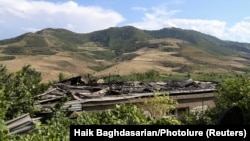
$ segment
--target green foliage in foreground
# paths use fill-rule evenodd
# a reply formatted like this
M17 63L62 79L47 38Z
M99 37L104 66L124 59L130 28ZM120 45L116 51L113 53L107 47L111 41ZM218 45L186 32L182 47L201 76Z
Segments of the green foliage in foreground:
M250 124L250 86L250 80L242 77L237 77L239 78L229 78L224 80L218 88L216 98L215 100L217 109L224 110L228 108L229 107L235 106L239 106L243 111L243 112L245 115L246 123L249 124Z
M244 117L243 117L242 121L237 122L245 124L249 125L250 123L250 80L245 78L246 77L230 77L232 78L227 78L222 81L217 87L217 91L215 93L215 107L207 109L206 111L202 112L196 112L185 114L181 120L182 123L190 125L191 124L201 124L206 125L213 124L220 124L219 121L220 118L225 112L226 111L232 107L239 107L242 111ZM238 114L242 113L238 110ZM233 121L230 122L235 123L233 122L238 123L234 121Z
M150 125L181 125L179 124L188 125L195 125L199 124L201 125L216 124L218 119L223 112L230 107L235 106L239 106L245 114L246 124L250 124L250 114L249 110L250 102L250 81L244 77L239 76L224 79L219 85L215 94L215 108L210 108L207 110L202 112L198 111L185 114L179 119L172 116L165 116L161 114L171 111L177 103L173 101L166 95L166 97L158 97L156 96L154 100L145 102L150 108L151 116L146 115L144 112L145 108L147 111L147 106L129 105L123 105L125 104L118 105L113 109L101 111L89 112L82 112L73 119L67 117L67 111L61 109L55 110L52 117L44 123L36 123L35 131L29 134L20 134L10 135L5 125L5 121L13 118L22 114L28 113L33 114L37 110L34 106L34 101L33 96L42 92L48 87L48 84L44 84L40 83L41 79L41 75L29 66L25 66L19 71L8 75L5 66L0 65L0 141L29 141L33 140L40 141L50 140L57 141L69 141L69 130L70 126L75 124L80 125ZM159 74L155 71L151 71L146 73L142 74L143 77L148 78L158 78ZM158 113L159 116L154 115L154 113ZM61 75L59 79L64 79ZM151 111L157 111L153 113L153 115Z
M33 69L29 66L25 66L19 71L15 73L7 74L7 69L1 65L0 68L0 123L0 141L29 141L33 140L40 141L50 140L57 141L69 141L69 136L70 126L75 124L80 125L89 125L93 124L102 125L139 125L154 124L177 125L181 123L174 117L167 117L157 118L146 115L141 107L134 105L123 105L125 104L118 105L113 109L101 111L91 112L83 112L77 115L75 119L71 119L67 117L68 112L64 110L60 109L60 106L55 110L52 117L46 120L46 122L37 122L36 127L34 132L27 134L8 134L8 130L5 124L5 121L16 117L29 112L32 118L33 114L38 110L35 104L34 96L43 92L48 88L49 84L45 84L41 83L41 74ZM168 108L168 103L165 103L165 106L160 109ZM62 80L64 75L59 75ZM160 105L162 99L158 99Z
M135 105L128 105L120 104L122 105L117 105L115 109L96 112L82 112L74 119L67 118L64 112L60 111L56 112L53 117L44 124L38 124L34 133L28 134L18 135L20 134L14 135L10 135L6 136L6 139L17 141L21 140L24 141L29 141L33 140L40 141L50 140L57 141L69 141L70 125L148 125L146 124L155 125L179 125L180 123L176 118L172 117L164 117L160 119L156 119L146 116L141 108Z
M29 66L24 66L21 70L14 73L9 74L6 72L8 72L5 66L1 65L0 66L0 140L6 140L8 137L7 132L8 134L8 131L5 125L5 121L27 113L31 115L36 111L35 102L33 98L36 94L39 94L48 88L48 84L42 84L40 83L41 79L41 74L33 69L28 65Z
M21 70L9 75L5 74L6 75L3 74L4 79L4 83L1 90L2 92L1 97L1 101L0 105L5 108L0 108L5 112L4 119L11 119L21 115L25 113L30 113L30 115L33 115L36 109L35 106L35 102L33 97L38 94L39 94L48 88L48 84L42 84L40 83L42 79L41 77L41 73L36 71L37 70L33 69L28 65L29 66L24 66Z

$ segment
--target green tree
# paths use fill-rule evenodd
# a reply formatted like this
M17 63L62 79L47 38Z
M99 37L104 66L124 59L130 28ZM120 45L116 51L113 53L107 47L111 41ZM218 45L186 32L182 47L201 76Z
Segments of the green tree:
M42 92L47 89L49 85L47 84L40 83L42 79L41 77L41 73L36 71L35 69L32 69L30 65L29 65L22 67L22 69L13 74L8 80L5 86L6 86L5 90L4 91L6 99L8 102L8 108L6 112L6 119L10 119L21 115L25 113L30 113L31 115L34 114L35 110L35 101L34 96L41 93Z
M4 65L0 65L0 140L2 141L6 141L8 138L8 130L5 124L5 120L4 122L6 112L9 106L8 102L5 95L6 83L8 79L9 76L8 76L6 67Z
M91 124L110 125L133 125L148 124L149 120L150 121L148 117L144 114L142 109L141 108L137 106L132 104L131 105L119 104L121 105L116 105L115 109L111 109L97 112L89 113L88 112L87 116L85 112L79 116L77 120L77 124Z
M9 137L8 134L8 130L3 119L0 118L0 140L3 141L7 141L8 137Z
M157 91L154 95L153 99L149 99L145 100L144 104L143 106L145 110L150 112L151 116L157 119L161 118L166 115L171 115L171 111L173 111L176 107L177 103L178 105L177 101L169 97L170 96L166 93L162 94L158 92Z
M181 119L182 123L187 124L218 124L218 121L225 111L231 107L236 106L241 108L243 112L245 117L244 117L243 121L245 120L247 125L248 124L250 123L250 114L249 110L250 106L250 82L249 80L242 77L229 77L224 79L223 79L221 83L217 86L217 90L215 93L215 107L213 108L208 109L204 112L199 112L189 113L187 114Z
M250 105L250 80L246 79L242 77L236 77L234 78L228 78L226 79L218 86L217 91L215 96L215 100L216 108L219 112L217 113L221 113L230 107L235 106L239 106L243 111L246 117L245 118L248 125L250 122L250 111L249 113Z
M9 76L8 76L6 67L4 65L0 65L0 119L4 119L5 118L5 114L9 106L8 102L6 98L5 92L6 88L6 84L8 80Z
M196 111L185 113L180 117L180 120L183 125L214 125L216 123L217 115L214 113L217 113L215 109L213 108L209 109L205 110L207 111Z

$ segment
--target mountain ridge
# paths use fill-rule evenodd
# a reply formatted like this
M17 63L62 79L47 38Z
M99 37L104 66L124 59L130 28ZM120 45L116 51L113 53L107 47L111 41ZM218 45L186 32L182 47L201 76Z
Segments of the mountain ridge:
M177 28L165 28L158 30L142 30L129 25L122 27L111 27L106 29L83 34L60 28L56 29L52 28L46 28L34 33L26 33L16 37L0 41L0 63L5 65L13 71L21 67L21 65L30 64L46 75L55 71L53 78L61 72L71 75L76 74L83 74L90 73L96 75L106 75L110 73L119 72L121 75L133 72L140 72L152 69L159 71L166 74L193 72L191 73L208 72L227 72L228 70L245 72L249 70L249 62L250 44L231 41L225 41L210 35L196 31ZM21 64L17 67L14 67L16 63Z

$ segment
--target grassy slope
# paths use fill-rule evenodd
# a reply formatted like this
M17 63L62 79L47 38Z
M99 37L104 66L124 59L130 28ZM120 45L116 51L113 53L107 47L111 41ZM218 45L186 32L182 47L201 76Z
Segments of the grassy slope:
M144 72L151 69L155 69L163 74L177 74L191 72L191 73L208 72L227 72L232 70L243 71L248 70L250 64L246 56L248 56L248 50L249 44L245 44L232 42L225 42L210 36L205 35L197 32L177 29L165 29L157 31L144 31L136 29L132 27L125 27L123 28L112 28L87 34L78 34L62 29L47 29L34 33L30 33L22 35L16 38L0 41L0 57L7 58L4 56L14 56L12 59L0 60L0 63L6 65L9 71L14 72L18 70L23 66L28 64L43 74L44 81L56 80L61 72L70 77L75 75L90 74L98 76L113 74L118 74L122 75L134 72ZM10 46L13 46L25 49L29 54L9 54L3 53L4 49ZM47 51L55 53L52 55L44 55ZM239 51L245 51L245 56L239 55Z

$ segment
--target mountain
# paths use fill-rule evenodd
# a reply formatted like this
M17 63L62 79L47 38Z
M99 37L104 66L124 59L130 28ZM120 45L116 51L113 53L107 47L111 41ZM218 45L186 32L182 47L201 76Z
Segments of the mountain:
M224 73L230 71L234 71L245 72L249 71L249 64L250 44L244 43L221 40L213 36L192 30L187 30L176 28L164 28L160 30L141 30L131 26L125 26L123 27L114 27L102 30L84 34L75 33L71 31L63 29L57 29L47 28L37 32L24 34L17 37L0 41L0 63L5 65L11 71L19 70L23 65L30 65L42 73L45 80L57 79L59 73L64 73L69 75L90 74L101 76L99 75L117 74L121 75L133 72L144 72L153 68L163 74L200 73L206 73L217 72Z

